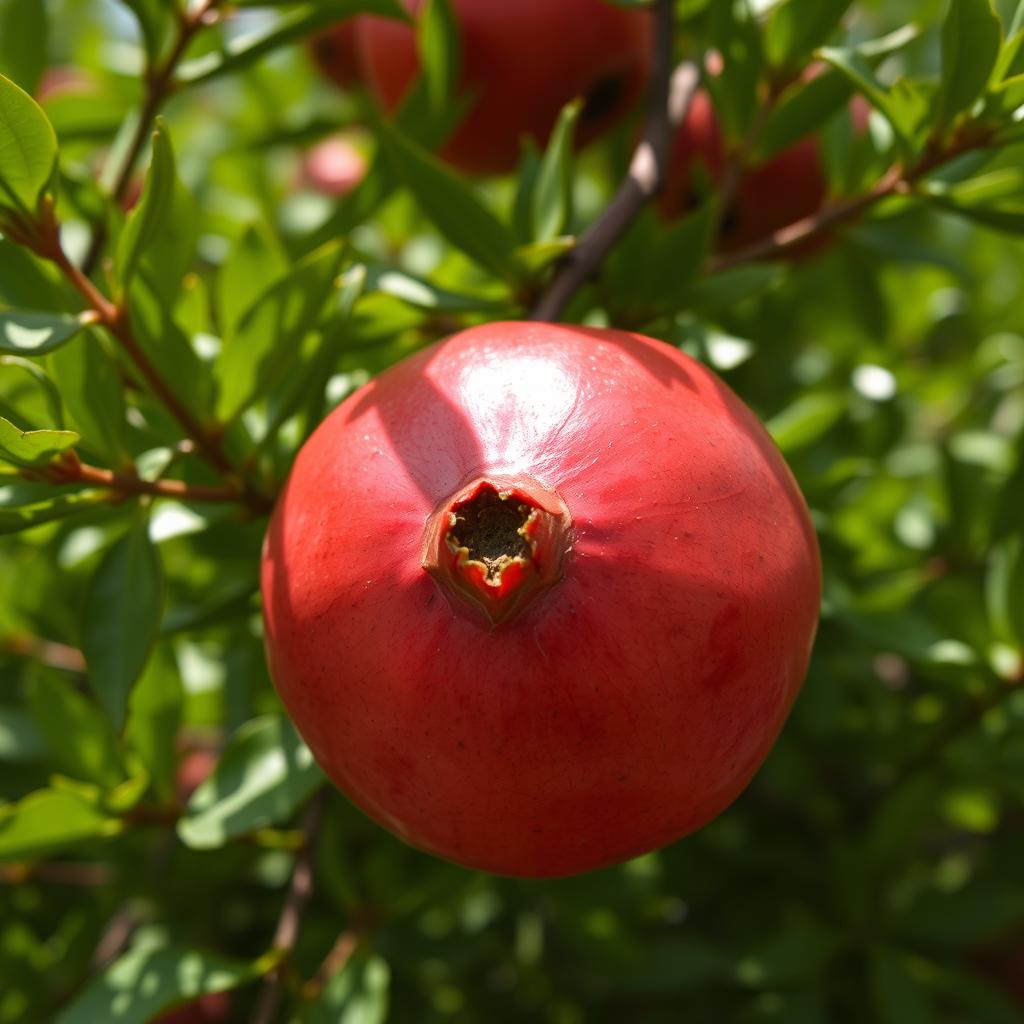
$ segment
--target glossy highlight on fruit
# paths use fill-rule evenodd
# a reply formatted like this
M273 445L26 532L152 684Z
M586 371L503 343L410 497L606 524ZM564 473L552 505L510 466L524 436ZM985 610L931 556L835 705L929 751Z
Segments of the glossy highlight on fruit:
M648 80L652 25L649 10L624 10L601 0L518 0L514 3L497 3L492 0L451 0L460 33L461 95L470 99L470 109L440 154L460 170L474 174L502 174L515 168L525 135L544 145L563 106L578 96L584 101L576 136L581 146L603 134L634 106ZM367 86L387 110L395 110L418 75L419 65L414 28L393 19L362 17L357 24L357 49ZM415 15L423 6L422 0L403 0L404 6Z
M817 621L821 582L817 546L804 501L780 454L751 412L711 371L663 342L615 330L531 323L496 323L465 330L405 360L352 395L325 420L301 451L267 530L262 575L267 652L273 679L286 707L326 774L375 820L421 849L471 867L517 876L566 875L615 863L668 844L705 824L735 799L767 756L802 682Z

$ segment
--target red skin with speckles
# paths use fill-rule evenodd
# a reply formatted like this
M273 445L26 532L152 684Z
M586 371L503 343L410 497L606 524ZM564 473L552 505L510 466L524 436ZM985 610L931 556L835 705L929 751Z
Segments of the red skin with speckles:
M753 415L711 371L662 342L619 331L534 323L495 323L458 333L380 375L331 414L302 449L268 528L262 574L267 648L273 679L288 710L326 773L369 815L417 847L468 866L518 876L557 877L609 865L668 844L706 823L735 799L768 754L802 682L817 621L821 578L816 542L803 499L780 454ZM497 627L423 569L427 518L480 477L544 487L568 508L570 542L559 579Z
M649 71L652 22L648 11L619 9L601 0L520 0L502 4L491 0L451 0L461 35L461 91L474 97L470 110L440 154L457 168L472 174L500 174L515 168L525 135L544 145L563 106L576 97L594 97L590 106L583 109L576 137L581 145L599 136L630 110L642 93ZM397 106L419 73L414 29L393 19L360 17L356 34L359 56L368 88L389 111ZM610 81L618 84L613 101L599 103L593 90ZM404 0L404 7L415 13L422 7L422 0Z

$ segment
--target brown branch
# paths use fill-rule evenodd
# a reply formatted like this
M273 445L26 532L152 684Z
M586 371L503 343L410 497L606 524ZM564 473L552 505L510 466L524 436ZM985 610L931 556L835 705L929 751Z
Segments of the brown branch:
M20 657L30 658L47 667L80 675L86 674L86 664L84 656L79 649L58 642L46 640L26 633L19 632L10 635L0 641L0 651Z
M109 865L98 863L79 863L55 861L34 863L14 863L0 866L0 883L18 886L33 881L42 883L87 888L104 888L110 885L113 879L113 874Z
M302 994L304 1000L311 1002L319 998L326 986L346 965L358 947L359 937L356 931L350 929L341 933L324 959L313 978L304 986Z
M735 251L711 257L706 263L704 272L710 274L719 273L747 263L784 258L809 240L815 238L839 224L855 219L868 209L884 199L910 190L911 182L900 167L895 166L867 193L823 208L816 213L784 227L762 240Z
M184 11L179 14L178 32L171 50L161 65L147 68L145 76L145 94L135 131L114 181L111 197L117 204L123 204L129 192L134 172L154 122L173 90L175 72L195 34L208 22L212 9L220 0L204 0L191 11ZM107 240L107 224L102 219L95 227L88 251L83 262L85 275L90 275L96 266Z
M900 164L893 165L871 190L865 193L824 207L816 213L780 229L764 239L736 251L713 256L705 263L704 274L719 273L747 263L785 258L802 245L840 224L854 220L867 210L883 200L892 196L910 194L921 179L943 165L968 152L989 147L994 143L990 130L969 124L946 147L938 148L933 144L915 164L906 169Z
M306 838L305 844L296 861L289 888L272 943L272 951L278 954L276 964L266 975L260 996L251 1018L251 1024L272 1024L281 1002L284 982L299 935L302 919L313 892L314 882L314 855L327 797L327 789L322 789L311 801L303 822L303 828Z
M53 482L63 484L82 483L114 491L126 498L137 496L165 497L188 502L215 503L237 503L239 499L238 491L230 487L198 485L179 480L145 480L137 476L121 473L82 463L74 452L67 452L64 457L46 471L46 476Z
M673 0L656 0L654 7L654 47L646 124L643 136L633 155L628 174L603 214L580 238L530 312L530 320L557 321L577 291L598 272L607 254L645 206L663 187L667 170L672 132L685 118L699 82L699 70L696 64L687 62L672 70L675 17Z
M178 422L190 440L194 442L201 454L226 480L236 499L260 515L272 507L272 500L255 490L241 475L224 451L219 434L204 426L179 399L147 356L136 338L127 312L109 300L82 270L75 266L64 251L60 238L59 225L53 210L52 200L48 200L42 229L34 240L33 248L38 254L54 263L91 309L93 322L104 327L114 338L130 359L152 392Z

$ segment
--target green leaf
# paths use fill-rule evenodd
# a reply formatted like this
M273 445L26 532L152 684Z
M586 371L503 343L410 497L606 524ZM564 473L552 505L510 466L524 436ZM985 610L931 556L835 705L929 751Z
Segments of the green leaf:
M208 424L213 421L214 383L207 364L200 359L187 336L169 310L165 300L154 288L147 274L140 274L131 286L128 297L132 325L137 342L179 404L192 412L197 419Z
M969 108L985 89L997 61L1002 40L1001 23L989 0L950 0L950 6L942 28L941 42L942 54L942 70L939 92L935 108L935 129L941 133L952 123L957 114Z
M295 355L307 335L316 328L336 283L344 251L344 243L334 243L310 255L289 274L266 292L242 317L236 328L225 337L215 371L220 387L217 409L220 420L229 422L268 391Z
M560 114L546 152L538 168L535 187L533 191L533 228L532 241L549 241L564 234L571 222L573 214L573 135L583 105L577 100L563 108Z
M81 646L87 662L91 686L117 729L122 726L132 688L145 667L159 630L163 601L163 583L159 555L149 538L147 516L139 514L128 532L109 549L97 569L89 587L81 627Z
M29 763L41 760L45 752L44 744L32 719L28 714L12 708L0 707L0 762L9 763Z
M70 431L50 430L23 431L6 419L0 416L0 458L21 466L43 466L48 464L63 452L75 446L80 439L78 434Z
M924 183L918 191L933 205L981 224L1012 234L1024 234L1024 173L1018 167L1000 169L964 182L950 185L942 182L934 181Z
M779 67L787 67L798 62L818 46L827 40L851 5L852 0L789 0L776 8L765 30L765 50L770 64Z
M178 735L183 715L184 692L179 672L172 653L166 644L159 644L150 658L143 673L131 693L125 729L125 739L130 748L138 755L150 776L154 789L164 804L170 804L176 798L176 776L178 760Z
M763 161L785 150L799 140L819 130L825 122L838 113L846 106L853 91L850 81L840 72L833 70L817 76L806 84L786 93L770 113L758 143L758 154Z
M435 110L441 110L453 99L460 72L460 42L458 25L449 0L427 0L418 13L417 24L417 47L429 105Z
M0 352L34 356L42 355L59 347L75 336L84 326L80 318L71 314L0 311Z
M391 267L371 263L366 268L365 293L381 292L394 297L418 309L451 313L474 312L511 314L510 305L498 299L478 295L453 292L439 287L423 279Z
M380 956L358 952L348 959L343 969L330 978L318 1000L303 1018L303 1024L385 1024L388 1016L390 973L387 963Z
M100 1021L122 1024L147 1024L165 1011L197 999L203 995L232 990L257 978L262 967L179 946L159 946L148 943L137 945L118 959L90 984L81 996L56 1018L58 1024L96 1024Z
M0 486L0 534L15 533L45 523L67 517L96 506L111 503L116 497L109 491L100 489L80 491L71 494L54 492L54 488L46 488L48 497L40 497L38 488L18 483Z
M803 394L765 425L782 452L789 453L814 442L838 422L848 410L847 396L840 391Z
M318 0L306 3L289 2L288 6L296 8L289 11L267 29L233 38L220 50L212 52L189 62L179 69L178 80L189 84L208 81L226 74L235 73L268 55L304 39L336 22L355 15L368 14L408 21L410 17L397 0Z
M31 97L9 79L0 74L0 224L7 213L29 225L37 223L43 196L51 186L56 174L58 151L56 136L44 113Z
M515 241L509 229L490 212L477 197L469 184L463 181L436 158L389 125L382 122L379 126L381 144L392 163L392 168L413 194L423 211L450 243L495 275L506 280L514 280L516 275L512 257Z
M283 823L323 783L323 777L312 756L288 719L282 716L266 716L248 721L235 733L222 755L213 775L196 790L178 827L178 834L185 844L198 850L220 847L231 838L270 825Z
M78 692L68 680L42 668L36 668L30 680L29 703L40 734L49 748L52 764L60 771L75 778L94 783L106 790L114 788L125 778L114 734L106 717L96 705Z
M245 311L252 307L274 283L286 276L289 266L286 255L265 225L258 223L248 226L239 236L221 270L217 280L218 308L222 332L226 335L233 331Z
M844 74L851 82L889 121L905 149L911 156L921 144L929 108L925 87L901 78L892 89L886 89L878 80L862 50L826 47L819 51L821 58L831 64Z
M132 461L128 451L124 391L118 367L92 331L47 356L46 365L59 387L70 427L77 431L83 439L80 446L85 452L94 453L103 463L126 468Z
M178 295L181 279L192 263L197 237L196 215L191 198L177 177L173 150L165 127L160 122L154 135L152 159L142 199L129 218L118 243L116 266L122 288L127 291L137 271L144 274L152 290L165 308L170 307Z
M915 978L910 969L912 961L904 954L891 949L879 948L873 952L870 963L870 976L871 990L879 1024L930 1024L936 1019L928 997L919 980Z
M46 5L38 0L0 0L0 73L16 82L30 94L36 91L46 66L49 29Z
M0 808L0 861L8 862L38 857L70 848L93 839L115 835L121 830L120 822L110 819L94 806L69 790L43 789L30 794L18 802Z
M47 412L48 422L52 422L54 429L65 430L64 412L60 394L55 384L44 368L31 360L16 356L0 354L0 366L19 369L29 376L42 392Z
M705 75L705 84L714 97L714 105L721 118L727 139L738 139L746 136L759 105L758 88L764 61L761 31L748 0L719 0L711 5L709 14L711 37L716 48L725 57L720 75Z

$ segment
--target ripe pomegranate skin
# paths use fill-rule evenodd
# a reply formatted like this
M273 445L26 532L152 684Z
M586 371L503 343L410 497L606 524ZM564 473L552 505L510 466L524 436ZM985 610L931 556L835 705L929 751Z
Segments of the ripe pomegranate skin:
M806 506L781 456L751 412L710 370L661 342L626 332L547 324L495 323L463 331L398 364L352 395L325 420L300 452L267 531L262 572L266 645L272 677L286 707L325 772L366 813L409 843L467 866L515 876L562 876L613 864L672 842L708 822L734 800L766 757L801 686L817 621L821 569ZM496 594L497 626L480 611L481 584L432 531L452 506L462 510L481 478L521 498L532 494L551 511L531 595L510 613Z
M314 60L324 75L331 79L340 89L349 90L361 84L363 78L356 46L356 24L358 19L350 18L318 33L310 41L310 49Z
M636 103L649 74L652 22L648 11L626 11L599 0L518 0L514 3L496 3L491 0L452 0L461 36L461 91L473 97L471 109L440 153L451 165L471 174L501 174L516 167L523 135L545 143L563 106L576 97L585 97L576 138L581 146L605 132ZM357 47L367 86L387 111L395 109L418 74L419 65L413 28L392 19L365 17L358 20ZM402 0L413 14L422 7L422 0Z
M814 214L823 206L827 195L827 184L817 140L812 137L801 140L762 164L746 169L737 182L732 203L723 215L718 247L724 251L734 251L758 242L780 229ZM694 98L687 116L677 132L672 149L666 187L659 202L660 212L669 219L683 215L700 202L697 175L703 173L715 187L722 185L726 170L725 144L720 125L709 95L701 90ZM821 245L802 246L796 255L807 255Z

